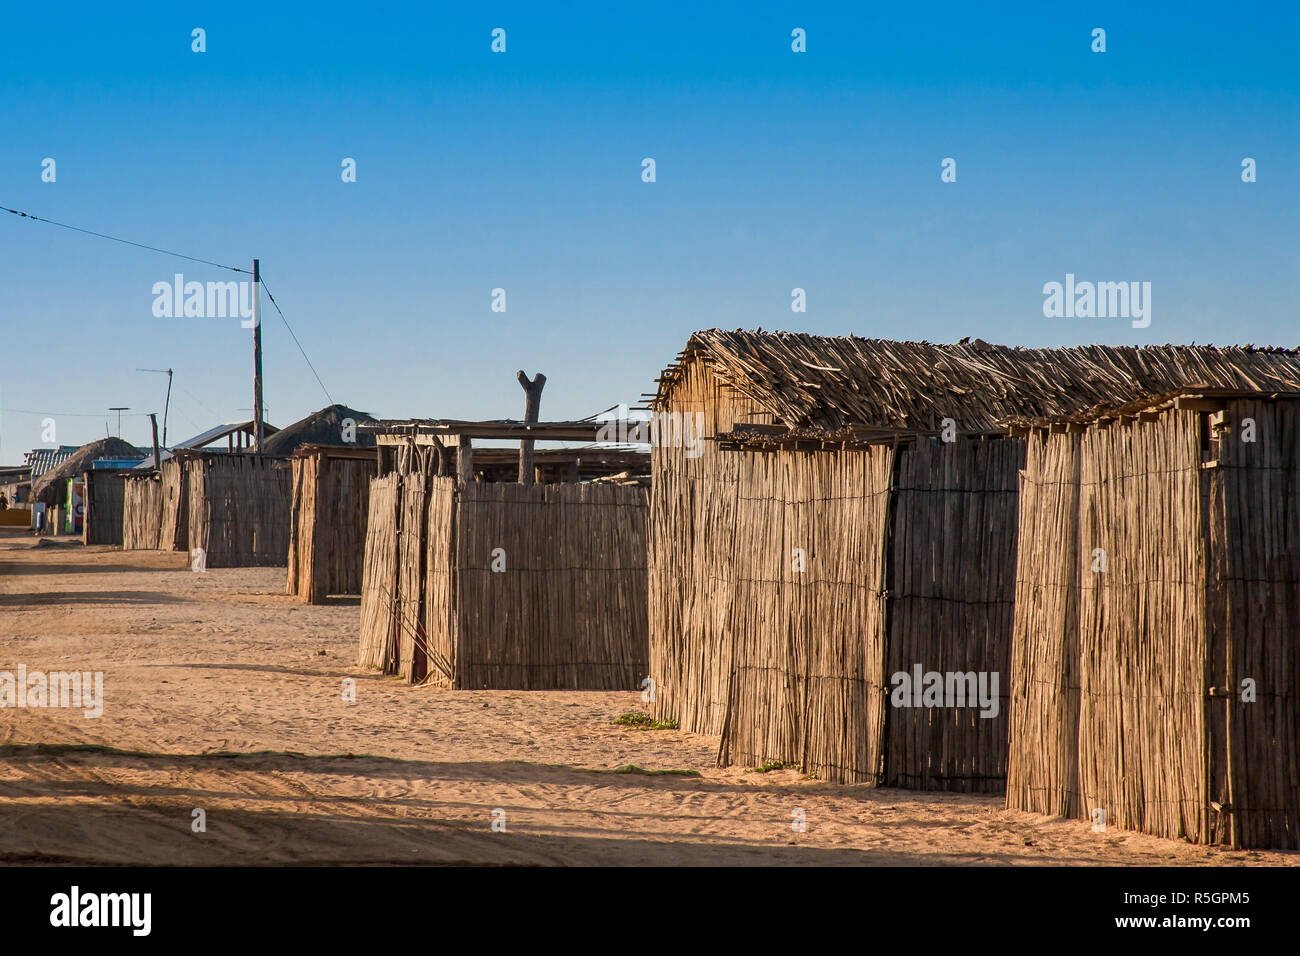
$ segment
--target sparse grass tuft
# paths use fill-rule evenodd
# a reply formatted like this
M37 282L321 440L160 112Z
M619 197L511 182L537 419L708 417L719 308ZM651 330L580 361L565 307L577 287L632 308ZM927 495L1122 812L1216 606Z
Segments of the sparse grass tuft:
M678 723L675 719L655 720L651 715L638 712L629 712L621 715L613 721L614 724L652 730L678 730Z
M793 769L792 766L776 760L770 760L757 767L744 771L747 773L767 773L772 771L788 769Z

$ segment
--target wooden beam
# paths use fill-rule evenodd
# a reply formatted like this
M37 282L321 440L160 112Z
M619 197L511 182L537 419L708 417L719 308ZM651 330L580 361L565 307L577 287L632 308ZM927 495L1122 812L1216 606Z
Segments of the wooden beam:
M474 438L518 441L526 439L534 441L598 441L601 429L612 425L609 421L595 422L565 422L551 423L493 422L413 423L386 426L370 429L379 444L406 444L411 438L421 443L433 444L431 436L438 436L445 446L448 436L461 435ZM637 422L627 422L627 431L633 431Z
M1176 399L1176 407L1180 410L1203 411L1213 412L1222 411L1226 405L1225 401L1221 399L1207 398L1196 396L1181 396Z

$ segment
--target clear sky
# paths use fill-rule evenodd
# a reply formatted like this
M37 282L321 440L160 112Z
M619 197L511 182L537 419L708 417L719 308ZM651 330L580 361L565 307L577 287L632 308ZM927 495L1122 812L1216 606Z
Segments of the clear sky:
M697 327L741 327L948 341L967 335L1015 345L1192 342L1298 345L1300 4L1097 4L279 4L216 4L6 4L0 18L0 205L236 266L260 256L265 277L334 400L385 417L518 417L523 407L515 370L547 373L542 418L580 417L639 397ZM252 412L251 335L235 318L155 318L153 283L244 277L0 213L0 462L12 464L41 442L41 417L55 417L59 444L80 444L118 429L109 406L161 412L167 379L135 368L175 368L169 435L174 441ZM1140 330L1124 319L1044 318L1043 286L1070 273L1082 280L1151 282L1151 325ZM328 403L278 317L264 314L267 420L283 426ZM147 445L147 418L126 417L122 437ZM957 182L940 182L941 161L956 159ZM506 53L492 53L492 29L506 29ZM793 288L806 290L807 312L791 312ZM356 159L356 183L341 181L343 158ZM1244 157L1256 160L1257 182L1241 181ZM206 53L192 52L192 29L206 30ZM506 312L492 312L492 289L506 289ZM1093 53L1093 28L1106 29L1106 53ZM793 29L806 30L806 53L791 51ZM656 160L656 182L642 182L643 158ZM43 159L55 159L56 182L42 182Z

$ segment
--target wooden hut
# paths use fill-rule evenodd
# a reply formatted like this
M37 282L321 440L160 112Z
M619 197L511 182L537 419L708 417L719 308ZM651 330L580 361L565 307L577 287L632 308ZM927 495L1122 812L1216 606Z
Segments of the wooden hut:
M1233 388L1300 375L1300 359L1292 352L1194 347L1014 349L977 341L952 345L711 330L695 334L661 380L656 396L649 540L650 667L658 716L677 719L684 730L720 735L720 763L781 761L828 779L933 789L994 791L1005 785L1008 726L1007 708L1017 534L1017 483L1026 445L1006 427L1015 418L1069 414L1123 396L1155 395L1197 381ZM958 692L931 700L900 691L933 673ZM983 674L997 706L971 706L968 693Z
M362 573L371 481L377 474L377 450L373 447L302 445L295 451L292 466L292 499L287 592L307 603L323 603L328 595L358 595L362 593Z
M361 595L363 566L371 480L376 477L378 454L370 436L371 447L304 445L297 448L293 458L291 525L287 593L306 603L324 603L329 595ZM534 453L537 482L549 484L608 474L611 467L633 467L645 458L624 452L577 452L567 449L538 449ZM506 448L476 448L474 462L476 480L492 482L513 481L518 473L518 451Z
M123 496L123 550L138 550L188 551L189 526L188 482L182 458L172 457L163 461L161 468L137 468L126 475Z
M288 556L291 494L289 463L253 452L255 422L249 421L224 424L176 445L164 455L161 467L156 467L151 455L127 476L123 507L123 549L199 552L205 567L285 566ZM280 429L264 423L264 435L273 436ZM224 438L226 449L213 446Z
M120 547L123 543L123 524L124 502L127 469L92 468L84 473L83 543L87 545L114 545Z
M44 472L33 485L32 501L42 503L49 507L64 506L68 503L69 482L79 482L81 505L81 535L85 544L122 544L121 512L124 480L121 473L143 457L137 448L116 437L107 437L81 446L55 466ZM93 466L96 460L123 461L123 468L96 470ZM66 529L60 528L58 533L66 533Z
M646 493L641 481L610 480L614 475L645 474L648 456L615 449L570 449L549 457L539 471L573 479L549 483L486 480L512 456L518 477L519 450L473 448L472 439L594 440L601 426L592 423L436 422L388 422L376 427L379 448L378 475L370 489L361 614L360 663L417 682L426 681L451 688L635 690L646 674Z
M288 557L291 501L291 475L288 463L261 455L210 453L184 455L182 459L186 474L188 506L188 546L191 554L201 553L206 568L272 566L286 566Z
M177 451L157 470L127 476L123 511L124 549L184 551L199 556L206 568L266 566L285 566L288 556L291 496L289 464L256 454Z
M266 454L292 457L292 500L290 516L287 593L307 603L323 603L329 595L360 595L370 481L375 477L377 456L374 435L357 427L376 421L371 415L336 403L282 429L265 443Z
M1020 499L1019 554L1011 679L1013 724L1007 802L1013 807L1203 843L1300 850L1300 394L1200 389L1062 421L1036 423L1026 429L1028 452Z

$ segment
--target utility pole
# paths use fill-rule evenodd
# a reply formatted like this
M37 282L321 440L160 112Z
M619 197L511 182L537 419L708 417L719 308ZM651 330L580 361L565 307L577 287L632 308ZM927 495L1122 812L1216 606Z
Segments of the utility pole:
M260 320L260 268L259 259L255 258L252 261L252 279L254 287L252 299L254 347L254 401L255 451L261 453L264 435L263 417L262 342Z
M547 378L539 371L531 381L522 369L517 372L517 378L526 395L524 422L535 423L539 420L540 397ZM534 441L530 439L521 440L519 466L519 482L525 485L534 484Z

